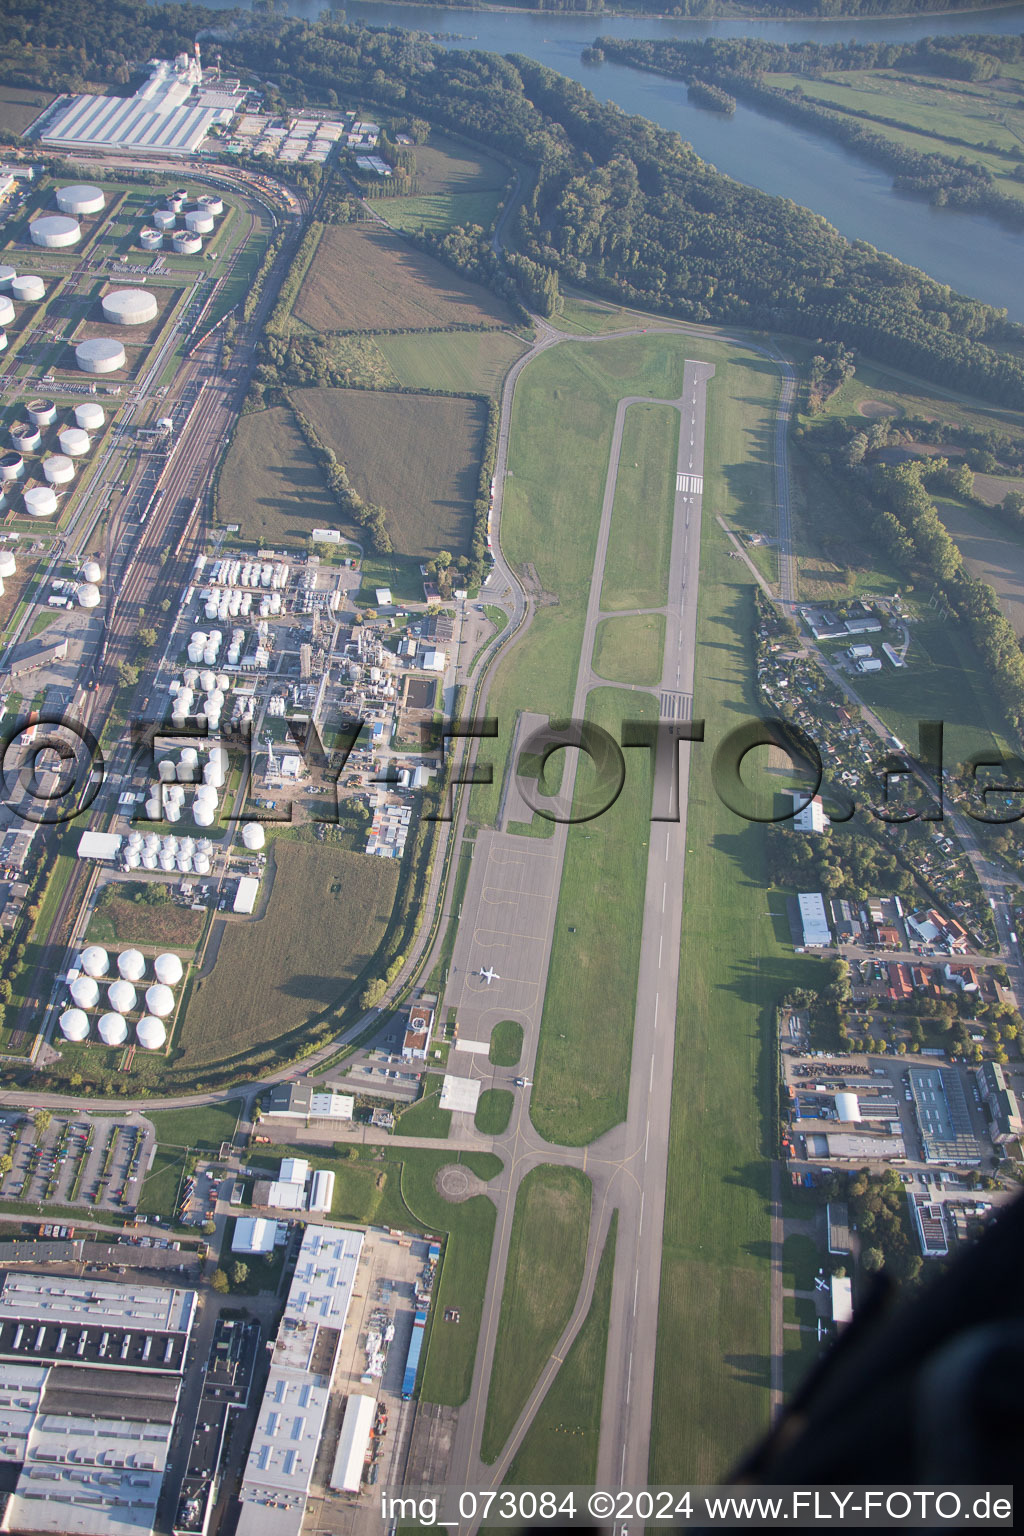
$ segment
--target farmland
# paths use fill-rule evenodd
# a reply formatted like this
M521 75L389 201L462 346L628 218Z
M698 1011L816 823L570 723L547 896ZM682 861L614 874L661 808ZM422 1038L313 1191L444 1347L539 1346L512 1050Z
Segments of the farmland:
M442 329L450 326L501 327L512 322L510 309L480 286L464 280L430 256L415 249L397 235L373 225L327 226L293 305L292 317L317 332L425 330Z
M326 484L286 405L241 417L219 476L216 513L219 523L238 524L241 538L252 543L263 537L270 545L301 542L305 544L312 528L339 525L339 506Z
M483 404L473 400L356 390L312 388L296 391L293 398L324 441L346 466L352 486L363 498L386 508L388 530L398 553L427 559L445 548L457 556L469 550L485 419Z
M376 345L398 382L407 387L462 392L497 394L505 374L524 349L523 344L510 333L454 332L437 332L377 337Z
M276 840L273 850L273 884L265 916L255 921L225 924L212 972L196 983L181 1033L182 1066L190 1068L273 1041L338 1001L362 970L382 940L390 916L398 878L398 867L390 861L294 841Z
M415 194L389 200L385 212L387 221L403 229L429 228L442 229L475 223L488 228L494 219L503 190L512 177L510 171L486 153L466 146L435 132L427 143L415 148Z
M53 93L36 88L22 88L5 84L0 86L0 132L11 135L20 135L54 98Z
M536 1382L547 1359L571 1317L583 1277L590 1218L591 1182L580 1170L541 1165L525 1177L517 1193L481 1448L482 1460L493 1463L505 1443Z
M940 518L957 545L972 574L991 585L998 598L1003 612L1019 638L1024 634L1024 548L1017 533L1005 519L996 514L944 498L935 498Z

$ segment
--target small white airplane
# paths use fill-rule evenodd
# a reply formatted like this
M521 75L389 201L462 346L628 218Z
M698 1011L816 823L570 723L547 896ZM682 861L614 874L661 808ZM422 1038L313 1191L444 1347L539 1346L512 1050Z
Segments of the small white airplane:
M492 968L481 968L479 974L489 986L493 981L501 979Z

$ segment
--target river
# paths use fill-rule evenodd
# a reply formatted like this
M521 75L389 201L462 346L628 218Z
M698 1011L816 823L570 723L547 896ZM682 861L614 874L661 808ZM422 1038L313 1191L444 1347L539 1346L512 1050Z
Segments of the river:
M685 84L613 64L585 65L579 55L595 36L652 37L759 36L785 42L806 40L843 41L852 37L907 42L927 35L978 32L1024 33L1024 6L932 17L813 20L690 20L458 10L422 5L359 2L347 5L349 20L460 36L446 45L525 54L585 84L595 95L680 132L709 163L739 180L813 209L849 237L867 241L961 291L1008 310L1013 318L1024 321L1024 297L1020 282L1024 239L986 217L949 209L933 209L921 200L893 192L891 175L870 165L826 137L739 104L732 118L696 107L687 98ZM323 0L287 0L290 14L315 19L323 9ZM205 0L215 7L229 8L229 0Z

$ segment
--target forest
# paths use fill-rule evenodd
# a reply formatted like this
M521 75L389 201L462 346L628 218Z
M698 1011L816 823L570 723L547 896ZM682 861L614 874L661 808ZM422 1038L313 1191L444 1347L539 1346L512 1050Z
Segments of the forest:
M190 7L88 4L103 25L83 25L83 7L66 0L12 0L0 19L0 43L7 58L15 44L38 64L40 49L62 46L60 38L77 34L76 69L94 80L106 69L131 71L132 60L172 52L195 27L215 16L224 66L270 80L293 106L355 100L396 116L414 114L490 147L533 170L532 184L518 215L515 243L533 266L494 274L505 284L511 274L521 292L553 294L546 272L614 299L687 320L825 338L957 389L1017 408L1024 406L1024 328L1008 322L1004 313L953 291L863 242L849 242L819 217L791 203L739 184L707 165L679 135L597 99L582 86L527 58L442 49L420 34L347 25L326 13L316 23L282 17L225 25L225 15ZM478 276L488 264L480 231L445 236L438 253L454 265L467 260Z

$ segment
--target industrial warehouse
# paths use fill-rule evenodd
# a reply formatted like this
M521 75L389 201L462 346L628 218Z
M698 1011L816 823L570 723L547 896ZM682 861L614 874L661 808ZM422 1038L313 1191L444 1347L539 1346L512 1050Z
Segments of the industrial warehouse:
M43 125L40 137L43 144L60 149L122 149L159 151L163 154L184 155L196 152L215 124L230 122L236 110L233 106L203 106L201 96L202 72L197 49L195 55L180 54L174 62L151 60L151 74L133 97L126 98L97 95L80 95L59 98Z
M0 1525L3 1531L106 1536L112 1528L140 1536L153 1530L196 1309L196 1292L6 1272L0 1287L0 1460L17 1473Z

